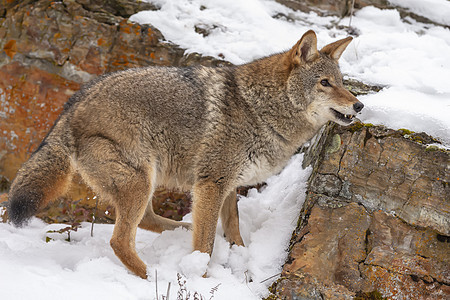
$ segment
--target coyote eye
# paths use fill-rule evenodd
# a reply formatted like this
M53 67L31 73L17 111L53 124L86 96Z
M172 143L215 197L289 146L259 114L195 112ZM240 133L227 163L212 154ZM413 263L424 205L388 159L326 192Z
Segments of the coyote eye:
M325 87L331 87L331 85L327 79L324 79L320 81L321 85Z

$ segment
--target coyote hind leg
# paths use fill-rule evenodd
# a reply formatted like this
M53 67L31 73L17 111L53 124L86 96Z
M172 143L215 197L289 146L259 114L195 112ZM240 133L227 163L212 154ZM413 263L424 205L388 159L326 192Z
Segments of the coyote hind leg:
M117 213L116 221L112 237L110 243L114 251L117 256L127 268L142 278L147 279L147 268L144 262L138 257L135 246L135 239L137 227L145 209L145 202L143 201L140 203L135 203L137 207L132 207L129 205L122 205L123 203L116 204L116 215Z
M224 201L222 205L220 213L221 213L221 218L222 226L224 230L225 236L227 240L231 245L235 244L239 246L244 246L244 244L240 233L239 224L238 206L237 205L236 192L234 189L227 197Z
M147 269L146 264L138 257L135 247L135 238L138 225L144 215L147 204L152 191L150 175L153 171L149 166L139 167L129 161L117 151L114 142L106 139L98 138L92 138L80 146L80 157L78 157L80 172L83 178L93 189L97 193L103 198L108 199L115 205L116 211L116 220L112 237L110 243L116 255L129 270L142 278L147 278Z
M191 229L191 224L189 223L172 220L161 216L154 213L151 198L147 206L144 217L142 219L139 225L140 228L148 230L155 232L160 233L166 230L173 230L176 228L181 226L189 230Z

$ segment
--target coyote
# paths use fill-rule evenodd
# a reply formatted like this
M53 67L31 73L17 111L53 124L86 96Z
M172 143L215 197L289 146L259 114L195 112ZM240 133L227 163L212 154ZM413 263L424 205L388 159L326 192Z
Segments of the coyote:
M216 232L216 225L220 216L226 238L231 244L244 245L240 234L236 194L236 187L256 184L279 172L301 145L310 139L330 120L343 125L349 125L364 106L343 85L338 60L352 38L348 37L327 45L318 52L316 33L309 31L288 51L263 58L242 65L225 67L150 67L136 68L100 76L83 87L68 100L59 118L38 148L19 170L9 192L9 217L13 224L20 226L40 209L66 192L74 173L79 173L84 180L102 200L110 201L116 208L117 217L110 244L116 254L126 267L140 277L147 278L147 265L139 258L135 249L135 238L137 227L158 232L182 226L193 230L193 249L211 255ZM190 190L193 197L193 225L163 218L153 212L151 201L154 190L159 186Z

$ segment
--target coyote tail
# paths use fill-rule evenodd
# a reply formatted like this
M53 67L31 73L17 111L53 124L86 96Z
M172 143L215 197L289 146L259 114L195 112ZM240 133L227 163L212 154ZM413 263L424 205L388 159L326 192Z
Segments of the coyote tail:
M13 182L8 196L9 200L8 214L11 221L15 226L21 226L40 209L45 207L50 201L54 201L60 196L66 193L72 177L72 168L68 148L56 141L48 142L44 140L37 150L33 154L29 160L25 162L19 170Z

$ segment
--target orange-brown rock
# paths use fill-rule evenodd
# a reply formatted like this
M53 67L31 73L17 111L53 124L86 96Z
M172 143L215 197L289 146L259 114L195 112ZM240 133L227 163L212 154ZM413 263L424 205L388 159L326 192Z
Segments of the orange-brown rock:
M273 288L275 296L284 299L351 299L355 297L385 297L389 299L446 299L450 297L450 261L449 214L450 206L449 175L450 157L448 151L427 148L425 144L434 141L431 137L402 130L398 131L358 123L351 127L328 126L307 151L304 163L313 165L314 170L311 176L307 196L297 230L293 237L289 258L283 269L282 277Z
M417 299L444 299L450 296L450 243L442 240L440 235L434 231L426 228L419 228L409 225L397 218L378 211L373 214L373 220L369 229L371 234L368 239L368 254L364 262L360 266L361 274L365 279L365 290L377 290L387 297L392 298L400 298L406 295L412 296L416 295Z
M335 127L333 132L329 133L323 143L323 147L320 158L316 163L316 173L312 176L311 192L336 198L342 201L359 203L371 212L380 209L388 213L399 217L411 225L430 227L445 235L450 235L450 157L448 152L428 148L423 144L435 142L424 134L405 133L405 130L396 131L382 127L363 126L359 123L348 129Z
M294 245L290 253L289 261L284 267L283 272L284 276L277 285L278 296L291 299L288 294L301 295L309 299L316 295L325 299L351 299L359 293L368 293L376 291L388 299L443 299L450 296L450 246L448 242L439 241L436 231L424 228L420 229L405 223L399 219L380 211L369 214L363 206L352 203L337 208L315 205L311 211L308 223L298 235L298 240Z
M33 66L25 66L19 62L15 61L0 67L0 130L2 134L0 138L0 148L2 153L0 157L0 169L5 177L11 179L15 176L15 172L36 147L44 137L61 111L64 103L79 87L78 83L64 78Z
M343 295L352 296L353 294L339 286L345 286L351 291L359 291L363 282L359 270L359 262L364 260L366 253L365 245L366 233L370 224L370 216L363 207L353 203L345 207L331 208L317 206L313 207L307 224L299 235L301 241L295 244L291 251L291 257L296 258L291 263L287 263L284 267L283 272L289 275L301 276L306 273L317 275L313 278L322 285L327 286L326 291Z

